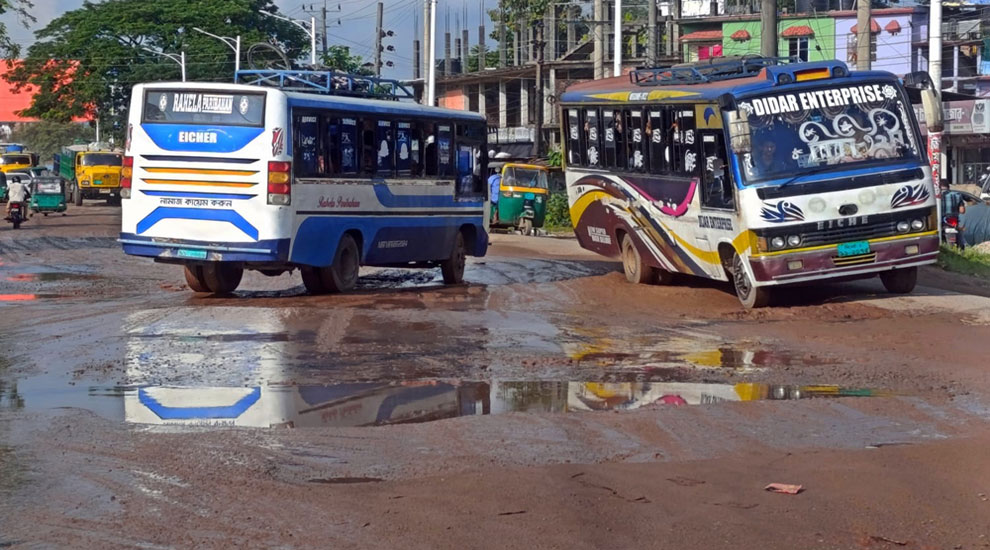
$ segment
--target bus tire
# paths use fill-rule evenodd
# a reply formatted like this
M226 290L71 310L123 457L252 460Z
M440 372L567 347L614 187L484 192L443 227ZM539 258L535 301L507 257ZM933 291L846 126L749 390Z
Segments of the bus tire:
M636 284L647 284L657 279L656 269L644 263L638 250L633 242L632 237L627 234L623 234L621 244L621 255L623 267L627 281Z
M449 258L441 261L441 271L444 284L459 284L463 282L463 278L466 262L467 253L463 233L459 231L456 236Z
M211 262L202 267L205 281L210 291L216 294L228 294L233 292L238 287L243 275L243 268L238 266L223 262Z
M918 270L916 266L906 268L896 269L885 271L880 273L880 278L883 285L888 292L896 294L906 294L912 292L916 286Z
M768 288L755 286L744 268L743 260L738 253L734 253L732 263L732 280L737 296L745 309L763 308L769 304L770 292Z
M355 287L359 276L360 262L360 254L356 243L351 235L345 234L341 237L332 265L321 270L323 284L329 292L337 293L349 291Z
M185 279L187 284L192 291L198 293L209 293L210 291L203 274L203 267L199 265L184 265L184 271Z
M321 269L315 267L305 266L300 268L301 273L304 286L309 293L315 295L326 294L328 291L322 280Z
M671 272L664 269L655 269L656 277L654 283L658 285L669 285L673 283L675 278L675 274Z

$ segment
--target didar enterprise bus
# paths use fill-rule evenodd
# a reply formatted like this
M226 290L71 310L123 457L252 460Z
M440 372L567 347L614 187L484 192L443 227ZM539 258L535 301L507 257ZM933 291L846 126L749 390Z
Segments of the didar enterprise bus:
M120 239L125 253L154 258L157 262L183 265L188 286L195 292L227 293L236 289L246 268L272 276L299 269L307 291L315 294L350 290L356 283L361 265L412 267L440 266L445 284L461 282L467 255L483 256L487 249L487 200L482 179L487 164L485 119L479 114L421 106L398 98L412 96L398 82L313 71L241 71L238 80L249 84L183 83L139 84L133 90L124 163L122 229Z
M706 62L664 69L638 70L620 77L573 85L562 95L561 106L566 129L564 154L571 216L581 246L605 255L620 256L630 282L669 282L673 272L731 281L744 307L766 306L773 286L843 277L879 276L890 292L910 292L915 285L918 266L935 261L938 250L937 221L930 169L910 98L924 100L927 117L941 117L938 94L922 72L900 79L888 72L850 72L842 62L787 63L783 60L758 57Z

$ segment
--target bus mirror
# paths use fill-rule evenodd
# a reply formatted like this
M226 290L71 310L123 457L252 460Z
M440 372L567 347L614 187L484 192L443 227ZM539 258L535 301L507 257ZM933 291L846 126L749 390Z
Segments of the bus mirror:
M925 116L926 127L929 132L941 132L943 129L943 111L941 102L938 92L934 89L929 87L921 90L921 95Z
M747 114L744 110L739 109L731 111L727 111L727 115L730 137L732 148L736 153L747 153L751 151L751 142L750 129Z

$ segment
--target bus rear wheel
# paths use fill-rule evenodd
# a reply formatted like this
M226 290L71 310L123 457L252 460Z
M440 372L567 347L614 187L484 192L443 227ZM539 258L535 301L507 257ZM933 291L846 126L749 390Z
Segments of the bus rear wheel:
M323 284L329 292L347 292L355 287L359 276L360 262L360 254L354 238L348 234L344 234L340 240L332 265L321 270L321 277Z
M203 274L203 267L199 265L186 265L184 268L185 279L187 284L192 291L198 293L209 293L210 291Z
M638 250L633 242L632 237L627 234L623 234L621 242L621 255L624 272L628 282L638 284L648 284L657 280L656 269L645 264Z
M459 284L463 282L463 278L466 262L467 253L463 233L458 232L449 258L441 261L441 271L444 284Z
M744 267L743 260L739 254L735 252L732 262L732 280L737 296L745 309L761 308L769 305L770 293L769 288L755 286L749 276Z
M238 287L243 275L243 268L223 262L211 262L202 267L204 277L206 284L210 291L216 294L228 294L233 292Z
M917 267L910 267L880 272L880 278L882 283L888 292L896 294L906 294L912 292L916 286L918 271Z

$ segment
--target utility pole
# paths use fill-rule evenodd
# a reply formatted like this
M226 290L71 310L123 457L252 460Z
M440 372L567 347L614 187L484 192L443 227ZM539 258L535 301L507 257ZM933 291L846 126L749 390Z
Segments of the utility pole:
M650 67L656 67L658 64L657 48L658 50L657 6L655 0L649 0L648 8L648 25L647 64Z
M614 41L613 52L613 77L620 76L622 71L622 17L621 13L622 7L622 0L615 0L613 27Z
M872 34L871 23L871 0L857 0L857 40L856 45L857 65L857 69L864 71L870 70L871 66L871 38Z
M321 11L322 37L321 35L322 43L322 55L325 59L328 51L327 36L327 5L326 0L324 0L324 4Z
M603 0L594 0L593 9L593 55L594 79L600 79L604 77L604 42L603 21L604 17Z
M761 54L766 57L778 57L777 40L777 4L776 0L761 0Z
M507 38L507 34L505 20L505 13L504 6L501 6L501 1L500 4L501 9L499 23L499 68L505 68L507 65L507 46L506 42Z
M478 34L479 38L478 47L479 52L478 67L478 71L481 72L485 70L486 66L486 45L485 27L484 23L485 17L484 0L481 0L481 8L479 14L479 27ZM482 84L480 88L484 88Z
M930 7L930 17L928 30L929 34L929 76L939 96L941 96L942 84L942 0L931 0ZM934 188L934 195L936 199L936 205L940 207L941 189L941 155L942 133L941 128L927 128L928 148ZM937 212L937 219L941 219L942 212Z
M422 62L421 62L424 78L429 78L429 68L431 64L429 57L431 51L430 40L430 0L423 0L423 33L422 44Z
M542 150L543 104L544 106L544 87L542 73L544 58L544 49L543 44L544 26L542 21L538 21L536 25L535 51L536 59L536 74L535 89L536 115L532 156L536 157L540 157ZM550 9L554 9L551 4Z
M374 62L375 66L375 74L380 77L382 64L381 62L383 27L383 2L379 1L377 5L376 34L375 51L375 58Z
M429 106L435 106L436 77L435 50L436 20L436 0L426 0L429 4L429 46L428 44L430 62L429 67L428 92L427 97Z

